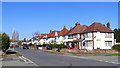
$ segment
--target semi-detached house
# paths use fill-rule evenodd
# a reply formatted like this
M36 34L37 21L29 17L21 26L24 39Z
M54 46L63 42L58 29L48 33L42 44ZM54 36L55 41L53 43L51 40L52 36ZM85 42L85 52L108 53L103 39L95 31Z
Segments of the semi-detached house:
M81 24L77 22L74 27L69 30L65 28L67 27L63 26L65 27L60 31L55 31L49 30L51 31L47 34L41 34L41 36L37 36L36 39L35 41L34 39L34 43L41 44L41 45L44 44L63 44L74 48L81 49L93 50L94 49L111 49L114 44L114 31L111 30L110 27L106 27L106 26L100 23L95 22L89 26L85 25L79 25Z
M77 22L73 28L68 32L64 35L64 44L70 46L74 48L83 49L91 50L96 49L111 49L114 44L114 31L111 30L111 29L100 23L95 22L91 25L89 26L83 25L79 25L81 24Z

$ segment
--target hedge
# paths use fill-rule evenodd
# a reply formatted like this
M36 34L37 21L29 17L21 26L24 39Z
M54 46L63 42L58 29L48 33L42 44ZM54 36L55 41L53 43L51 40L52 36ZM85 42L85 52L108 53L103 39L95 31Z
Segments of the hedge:
M120 52L120 44L119 44L112 46L112 49L119 50Z
M46 45L51 45L53 49L54 48L67 48L65 45L61 44L43 44L43 47L46 47Z

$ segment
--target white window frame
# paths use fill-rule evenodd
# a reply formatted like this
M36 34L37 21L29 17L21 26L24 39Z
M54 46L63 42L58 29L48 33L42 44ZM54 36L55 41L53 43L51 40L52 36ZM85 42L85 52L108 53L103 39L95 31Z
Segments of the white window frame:
M112 41L105 41L105 46L110 47L112 46Z
M105 38L112 38L112 33L105 33Z

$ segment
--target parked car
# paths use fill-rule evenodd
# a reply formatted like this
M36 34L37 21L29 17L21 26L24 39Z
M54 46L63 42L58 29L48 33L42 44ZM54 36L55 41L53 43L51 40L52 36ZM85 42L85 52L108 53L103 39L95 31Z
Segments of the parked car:
M73 47L68 46L67 48L69 49L73 49Z
M42 45L37 45L36 48L38 49L42 49Z
M11 48L13 48L13 45L10 45Z
M29 49L29 48L26 44L25 46L24 44L23 49Z
M14 45L17 47L19 47L19 45Z
M52 46L50 45L46 45L46 46L48 50L52 50Z

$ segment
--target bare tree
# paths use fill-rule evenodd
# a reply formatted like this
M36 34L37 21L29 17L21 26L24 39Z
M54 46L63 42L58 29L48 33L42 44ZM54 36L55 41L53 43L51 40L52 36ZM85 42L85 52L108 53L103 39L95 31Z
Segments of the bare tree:
M39 32L35 32L34 35L36 36L40 36L40 33Z

